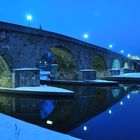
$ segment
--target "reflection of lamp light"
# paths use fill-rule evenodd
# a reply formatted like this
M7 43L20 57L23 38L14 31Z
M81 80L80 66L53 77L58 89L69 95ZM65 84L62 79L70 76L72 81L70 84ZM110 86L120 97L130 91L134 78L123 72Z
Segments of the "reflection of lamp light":
M52 125L54 123L50 120L47 120L46 122L47 124Z
M87 126L84 126L83 129L85 131L87 131Z
M130 99L130 95L127 95L127 99Z
M123 104L122 100L120 103L121 107Z
M112 114L112 112L113 111L109 110L109 114Z

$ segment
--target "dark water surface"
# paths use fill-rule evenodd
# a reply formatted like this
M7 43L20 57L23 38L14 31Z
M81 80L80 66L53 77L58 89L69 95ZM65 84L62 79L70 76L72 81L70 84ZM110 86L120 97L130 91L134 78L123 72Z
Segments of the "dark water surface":
M0 112L31 123L57 131L69 134L76 137L87 140L115 140L113 139L122 140L126 140L130 139L135 140L139 140L140 138L140 90L139 86L127 86L121 85L118 87L91 87L93 86L82 87L78 86L74 87L64 87L68 89L74 90L76 94L74 98L66 100L62 99L56 100L58 99L39 99L23 97L16 96L12 97L0 94Z

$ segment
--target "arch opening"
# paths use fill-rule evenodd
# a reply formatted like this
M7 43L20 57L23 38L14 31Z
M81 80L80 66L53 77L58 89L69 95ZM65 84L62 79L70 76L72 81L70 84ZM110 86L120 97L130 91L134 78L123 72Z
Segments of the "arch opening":
M55 78L58 79L77 79L78 77L77 73L77 69L75 60L73 56L69 50L60 46L56 46L58 47L53 47L48 50L47 51L41 58L38 63L39 65L38 67L41 69L47 70L50 74L54 72L54 68L57 67L57 70L55 70L55 73L57 73Z
M121 67L120 61L117 59L116 58L113 62L112 67L114 69L120 69Z
M131 65L131 69L134 71L136 71L136 67L135 63L132 63Z
M93 59L91 63L91 67L95 70L96 70L96 76L97 78L107 76L107 65L103 57L99 55L96 55Z
M1 55L0 57L0 87L12 87L12 75L10 70L6 62L2 57Z
M125 68L129 68L128 62L125 62L124 67Z

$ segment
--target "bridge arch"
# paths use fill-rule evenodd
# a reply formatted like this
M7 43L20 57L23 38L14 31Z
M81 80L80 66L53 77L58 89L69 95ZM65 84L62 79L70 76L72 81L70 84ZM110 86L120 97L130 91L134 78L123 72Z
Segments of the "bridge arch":
M117 59L116 58L113 62L112 67L114 69L121 69L121 65L119 60Z
M92 67L95 71L96 69L96 76L97 78L102 77L107 75L107 65L105 59L100 55L95 55L92 60L91 63L91 69Z
M75 59L73 55L70 50L59 45L57 46L52 47L47 50L47 53L49 53L50 58L48 61L48 57L43 57L46 55L43 55L41 59L42 59L41 61L45 63L46 61L46 63L50 63L50 65L53 64L57 64L58 76L59 79L77 79L78 77L77 68L77 64ZM45 58L46 60L43 59Z
M128 62L125 62L124 64L124 68L129 68L129 66Z
M11 87L12 85L12 69L11 65L12 65L10 56L8 55L6 51L2 49L2 51L0 48L0 87Z
M134 70L136 70L136 66L135 63L132 63L131 65L131 69Z
M53 56L54 56L55 60L54 59L55 63L59 64L58 65L58 71L60 74L60 79L77 79L77 66L76 61L73 55L70 50L61 46L56 46L54 47L53 47L49 49Z

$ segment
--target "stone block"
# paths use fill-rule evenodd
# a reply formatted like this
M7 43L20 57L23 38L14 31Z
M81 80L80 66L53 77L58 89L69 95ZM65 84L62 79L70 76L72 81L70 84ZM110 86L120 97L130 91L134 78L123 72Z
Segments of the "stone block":
M96 78L96 71L91 69L82 69L84 70L80 70L79 73L79 79L82 80L95 80Z
M57 80L59 76L58 69L58 65L56 64L51 64L51 69L50 74L51 74L53 81L54 79Z
M120 70L118 69L110 69L109 72L110 76L116 75L120 75Z
M122 69L123 73L131 73L133 71L129 68L124 68Z
M31 86L29 87L38 86L40 85L40 70L36 68L22 68L18 69L14 69L13 72L12 81L13 79L13 87L24 87Z

